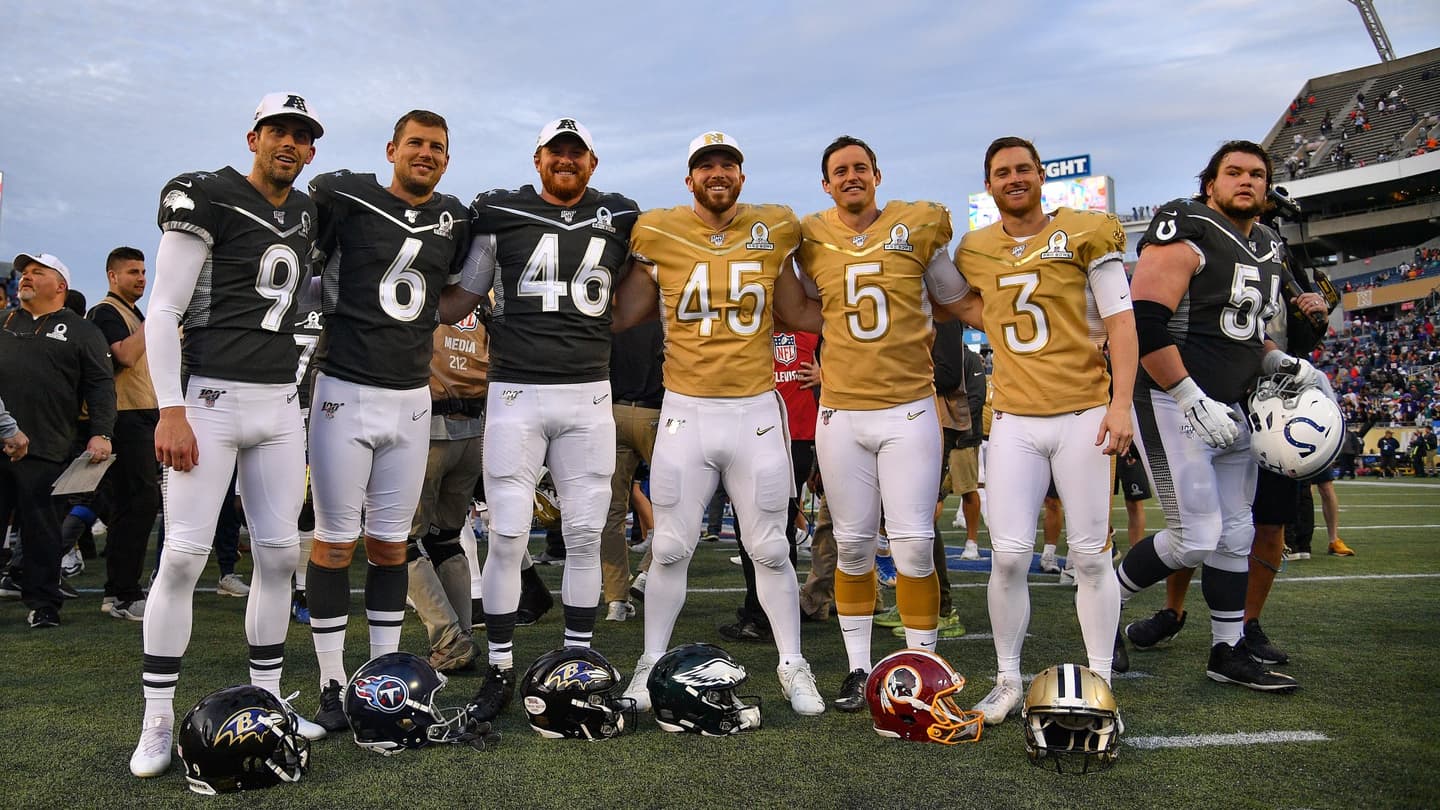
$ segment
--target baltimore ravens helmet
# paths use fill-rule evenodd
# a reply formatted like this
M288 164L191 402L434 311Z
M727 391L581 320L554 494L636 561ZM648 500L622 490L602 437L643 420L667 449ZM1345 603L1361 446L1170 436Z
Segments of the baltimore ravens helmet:
M297 782L308 770L310 742L296 733L297 718L276 696L259 687L244 685L221 689L202 698L184 717L179 733L178 748L190 790L205 795L267 787L286 782Z
M542 655L527 671L521 688L523 705L532 728L544 737L596 740L612 738L636 728L635 700L622 697L624 686L617 669L599 652L588 648L561 648Z

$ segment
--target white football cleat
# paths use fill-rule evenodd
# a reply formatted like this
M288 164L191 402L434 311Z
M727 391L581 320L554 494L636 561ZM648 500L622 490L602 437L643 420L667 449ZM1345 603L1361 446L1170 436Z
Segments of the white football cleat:
M986 726L1001 724L1009 715L1018 713L1022 698L1021 683L1017 680L1002 679L998 680L991 692L973 707L974 711L982 712Z
M793 710L798 714L806 716L814 716L822 714L825 709L825 702L819 692L812 672L808 663L802 661L792 665L779 665L777 671L782 691L790 701Z
M637 711L651 711L651 701L648 689L648 677L659 657L643 655L636 662L633 675L630 683L623 694L623 696L634 700Z
M976 561L981 558L977 542L967 540L965 544L964 550L961 555L961 560Z
M1057 562L1056 555L1052 552L1045 552L1040 557L1039 564L1040 570L1045 573L1053 573L1057 574L1061 572L1061 569Z
M322 726L306 718L292 707L290 701L299 695L298 691L288 697L280 699L283 706L292 713L296 724L295 732L308 741L316 741L326 738L327 730Z
M142 726L142 733L128 765L133 775L143 778L155 777L164 774L171 764L173 738L172 719L162 716L155 716L145 720Z

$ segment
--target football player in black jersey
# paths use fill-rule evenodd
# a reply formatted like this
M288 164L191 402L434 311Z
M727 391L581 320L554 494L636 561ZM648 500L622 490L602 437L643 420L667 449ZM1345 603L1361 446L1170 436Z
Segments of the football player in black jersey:
M608 509L615 452L615 433L608 380L612 289L625 262L638 205L626 197L590 189L587 184L598 163L589 131L572 118L559 118L542 128L533 158L542 186L484 192L471 205L473 239L459 293L442 304L441 317L465 315L494 287L495 302L490 324L491 364L486 408L484 485L490 512L489 548L482 575L489 665L484 681L471 704L472 717L488 722L508 705L514 687L513 636L535 488L542 464L549 467L562 504L563 534L567 550L562 589L565 646L590 646L601 588L599 544Z
M456 197L434 191L448 165L448 127L444 118L430 111L412 110L399 119L385 150L394 172L385 186L373 175L341 171L317 176L309 187L318 210L317 263L323 262L321 285L325 328L316 357L309 435L315 538L308 567L307 595L322 692L316 721L332 732L347 728L340 695L347 679L343 658L349 599L348 570L358 537L364 536L366 557L365 608L369 626L369 659L398 649L407 591L406 544L423 481L429 444L429 366L432 334L442 287L457 280L468 243L468 211Z
M1263 149L1250 141L1230 141L1220 147L1201 174L1199 197L1163 205L1139 244L1140 256L1132 281L1142 368L1136 388L1137 441L1142 445L1166 520L1166 529L1135 544L1117 571L1125 599L1178 570L1203 565L1203 593L1211 611L1213 644L1206 673L1211 679L1265 691L1292 691L1297 683L1287 675L1263 670L1245 651L1241 630L1253 533L1251 506L1258 468L1249 451L1249 435L1238 409L1260 374L1290 368L1303 383L1319 374L1307 361L1284 355L1264 333L1264 322L1281 304L1282 243L1276 234L1256 219L1263 212L1272 165Z
M246 140L255 158L248 176L232 168L179 175L162 190L158 219L162 235L155 262L155 280L145 333L152 379L161 413L155 434L155 457L166 466L163 482L167 538L144 617L143 687L145 704L141 737L129 764L135 776L162 775L171 761L174 694L183 655L191 635L193 591L208 557L221 504L238 461L240 493L245 502L255 568L246 617L251 682L278 696L292 578L297 562L297 521L304 492L305 440L295 382L297 353L292 335L299 293L316 233L316 209L307 195L291 187L303 167L312 160L323 127L303 97L280 92L263 97ZM300 731L312 739L324 735L323 729L305 721Z

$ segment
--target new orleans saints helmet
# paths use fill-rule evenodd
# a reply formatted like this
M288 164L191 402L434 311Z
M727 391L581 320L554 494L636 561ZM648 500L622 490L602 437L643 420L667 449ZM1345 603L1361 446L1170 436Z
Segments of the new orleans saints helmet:
M190 790L205 795L267 787L286 782L296 782L308 771L309 742L296 732L298 718L271 693L259 687L244 685L221 689L202 698L184 717L179 733L178 748Z
M1088 668L1068 663L1051 667L1035 677L1027 693L1021 712L1027 754L1031 763L1043 767L1052 767L1058 772L1086 772L1103 770L1111 766L1118 755L1118 745L1123 726L1113 693L1104 679Z
M692 643L673 648L657 661L648 678L647 684L657 722L665 731L697 733L708 736L723 736L761 727L761 716L758 696L752 706L734 693L748 678L745 669L723 649L710 644Z
M1295 479L1309 478L1329 468L1339 454L1345 438L1344 417L1333 399L1319 386L1299 386L1292 375L1282 373L1262 377L1249 400L1249 417L1252 455L1260 466L1273 472Z
M871 711L874 729L879 735L915 741L953 744L980 740L985 716L980 712L962 710L953 700L965 683L965 678L957 673L944 658L928 650L906 649L891 654L877 663L867 680L865 694Z
M616 668L597 651L587 648L561 648L542 655L526 673L522 687L522 702L532 728L544 737L596 740L611 738L636 728L636 709L634 700L622 697L624 685Z
M552 478L546 473L537 485L534 493L533 514L533 522L538 528L553 529L560 527L561 519L560 502Z

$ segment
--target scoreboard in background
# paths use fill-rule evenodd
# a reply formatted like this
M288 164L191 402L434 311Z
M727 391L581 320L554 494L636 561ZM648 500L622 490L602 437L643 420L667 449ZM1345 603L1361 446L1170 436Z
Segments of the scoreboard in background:
M1113 192L1113 179L1107 176L1090 176L1090 155L1083 155L1046 161L1043 166L1047 181L1042 186L1042 208L1048 212L1060 207L1109 213L1114 213ZM975 230L999 220L999 212L990 194L984 191L968 195L969 230Z

